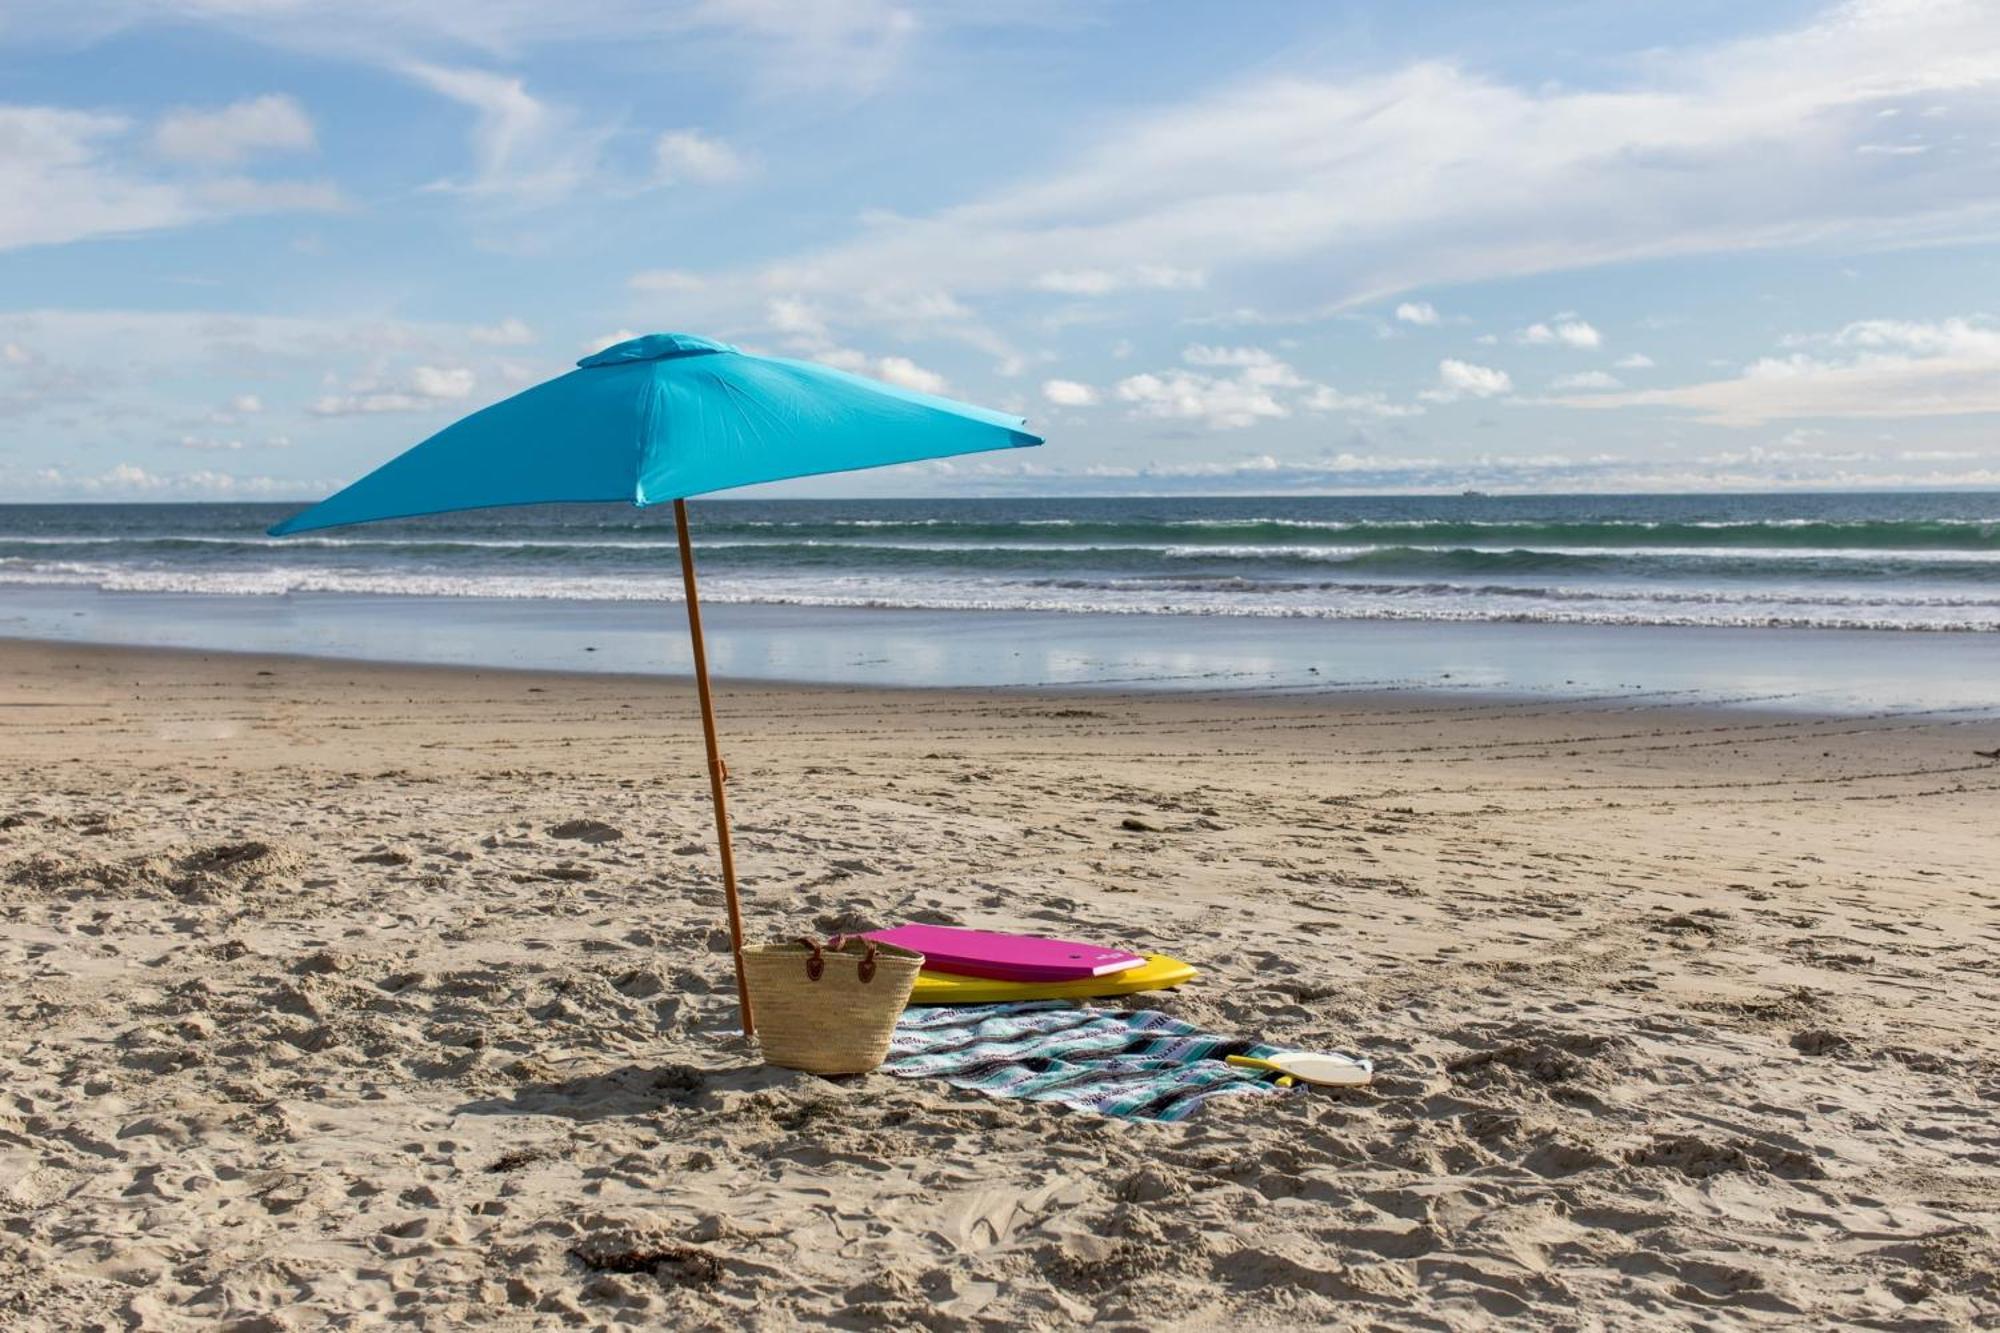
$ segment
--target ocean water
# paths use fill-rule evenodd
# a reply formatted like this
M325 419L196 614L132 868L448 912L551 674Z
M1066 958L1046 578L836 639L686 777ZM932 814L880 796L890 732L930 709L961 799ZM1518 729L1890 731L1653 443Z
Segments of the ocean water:
M2000 494L1818 496L1112 499L788 502L698 501L694 507L705 598L711 603L1089 614L1977 631L2000 631ZM332 594L569 601L655 601L679 597L670 513L619 506L560 506L452 515L276 540L261 531L294 507L260 505L0 506L0 586L256 597Z
M2000 707L2000 494L1757 497L1378 497L865 501L696 501L692 507L714 669L747 678L905 685L1296 689L1420 689L1596 695L1830 709ZM0 506L0 635L492 666L652 672L689 670L677 556L670 511L613 506L543 507L453 515L275 540L261 534L294 505Z

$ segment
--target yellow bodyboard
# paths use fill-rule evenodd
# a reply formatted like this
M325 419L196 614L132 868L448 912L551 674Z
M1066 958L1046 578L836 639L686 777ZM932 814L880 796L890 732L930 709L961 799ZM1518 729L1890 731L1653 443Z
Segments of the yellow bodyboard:
M1177 959L1155 953L1137 967L1104 976L1061 982L1005 981L924 970L919 972L909 1004L917 1005L1001 1003L1053 999L1081 999L1122 995L1177 986L1198 975L1195 968Z

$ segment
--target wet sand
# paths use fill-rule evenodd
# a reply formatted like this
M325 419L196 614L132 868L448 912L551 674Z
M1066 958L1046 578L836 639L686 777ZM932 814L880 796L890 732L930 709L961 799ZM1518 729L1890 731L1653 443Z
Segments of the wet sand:
M1032 694L729 685L719 700L750 915L757 936L845 930L912 917L1050 930L1187 957L1203 976L1153 1004L1215 1030L1374 1058L1372 1089L1217 1102L1183 1125L1121 1123L875 1075L834 1081L764 1069L737 1035L692 688L685 681L422 668L0 642L0 1323L12 1327L306 1328L397 1319L486 1326L869 1327L1729 1326L1768 1321L1955 1329L2000 1320L2000 766L1997 710L1806 714L1687 708L1662 695L1512 700L1442 690Z
M1088 614L735 603L704 593L710 663L714 673L761 684L804 682L901 689L978 687L1011 690L1090 687L1130 691L1324 691L1331 681L1360 692L1481 691L1562 699L1633 697L1652 703L1753 704L1775 710L1853 713L1883 708L1994 707L2000 671L2000 634L1849 629L1404 619L1343 620L1253 615ZM0 637L109 645L296 654L352 661L596 673L687 676L692 670L684 614L677 602L311 593L257 596L23 587L0 585Z

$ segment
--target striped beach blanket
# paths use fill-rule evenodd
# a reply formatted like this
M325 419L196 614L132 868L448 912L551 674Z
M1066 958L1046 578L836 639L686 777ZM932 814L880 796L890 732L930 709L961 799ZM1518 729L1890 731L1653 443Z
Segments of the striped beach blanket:
M1058 1000L1007 1004L914 1007L904 1011L882 1071L903 1078L937 1077L957 1087L994 1095L1046 1101L1114 1117L1168 1121L1184 1120L1212 1097L1227 1095L1267 1095L1282 1091L1263 1072L1225 1064L1228 1054L1267 1057L1278 1049L1258 1042L1212 1035L1161 1012L1091 1009Z

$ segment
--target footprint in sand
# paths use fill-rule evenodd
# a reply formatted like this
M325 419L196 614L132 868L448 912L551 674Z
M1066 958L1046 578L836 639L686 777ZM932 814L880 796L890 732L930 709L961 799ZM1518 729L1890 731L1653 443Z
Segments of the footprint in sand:
M552 838L577 840L596 845L623 840L625 836L623 831L607 823L592 819L573 819L555 825L547 831Z

